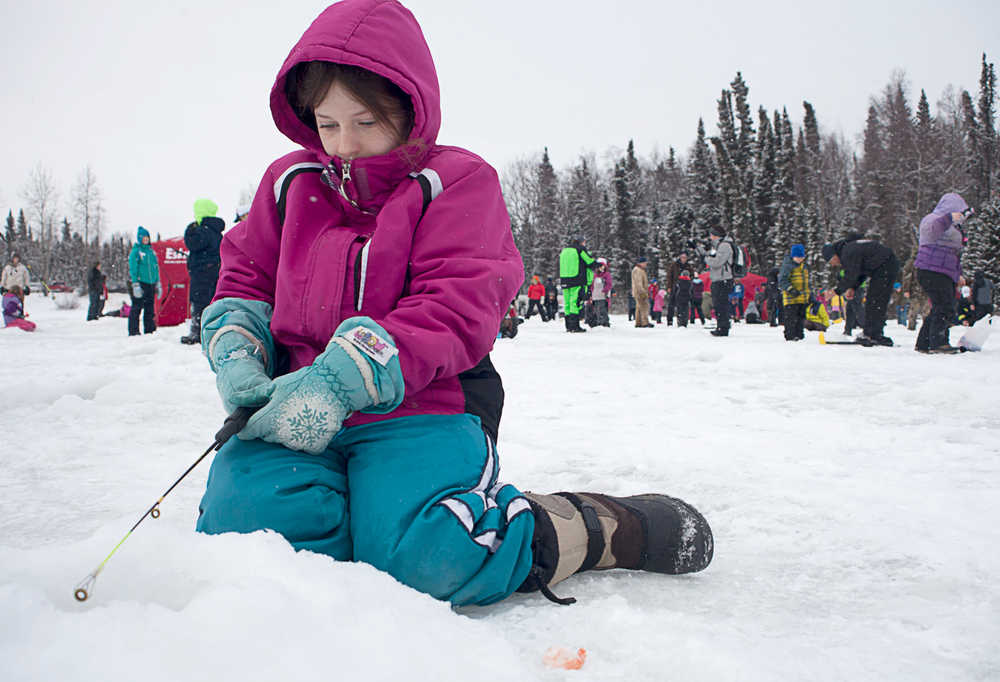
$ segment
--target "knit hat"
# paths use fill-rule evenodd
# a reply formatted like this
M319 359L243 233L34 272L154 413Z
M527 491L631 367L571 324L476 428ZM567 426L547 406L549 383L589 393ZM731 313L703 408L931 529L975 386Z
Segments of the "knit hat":
M647 262L647 258L643 256L641 257L639 257L637 261L639 263L645 263Z
M193 207L193 211L196 222L200 224L203 218L216 216L218 209L218 205L210 199L200 198L195 200Z
M824 260L830 261L835 254L834 247L832 243L826 243L822 248L821 253Z
M794 258L805 258L805 250L803 244L794 244L791 248L790 256Z

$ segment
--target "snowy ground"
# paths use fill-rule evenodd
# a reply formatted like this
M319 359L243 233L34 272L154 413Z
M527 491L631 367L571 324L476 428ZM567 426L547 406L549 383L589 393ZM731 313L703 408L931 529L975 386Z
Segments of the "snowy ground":
M207 445L224 418L207 365L197 350L177 343L184 328L162 328L153 336L128 339L123 319L84 323L85 309L57 310L49 299L31 296L27 306L39 331L0 330L3 441L0 460L0 680L14 681L305 680L995 680L1000 678L1000 415L1000 337L982 352L946 357L913 353L913 333L889 324L897 348L820 347L814 334L801 344L784 343L779 330L738 325L729 339L715 339L699 328L637 330L619 316L612 327L574 336L532 319L514 341L498 341L493 357L505 380L507 398L500 443L505 479L532 491L597 490L619 495L662 490L700 507L716 532L715 562L702 574L676 577L620 571L584 574L559 585L556 593L576 596L578 604L560 608L535 595L518 595L494 607L452 610L370 568L294 551L275 533L205 537L192 531L208 468L206 461L164 501L159 520L147 519L109 562L85 605L73 601L72 590ZM587 662L578 672L547 669L542 654L554 645L587 649Z

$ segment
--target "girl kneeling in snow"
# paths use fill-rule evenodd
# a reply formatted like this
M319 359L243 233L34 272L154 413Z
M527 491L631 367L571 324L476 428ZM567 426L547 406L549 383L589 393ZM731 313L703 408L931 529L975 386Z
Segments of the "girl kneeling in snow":
M23 309L23 293L20 286L14 285L10 290L3 294L2 301L2 316L5 327L14 328L18 328L30 332L36 330L36 324L26 319Z
M496 443L503 395L501 382L488 357L507 307L524 279L496 172L474 153L435 144L441 118L436 72L418 23L404 6L388 0L346 0L324 10L289 54L271 91L271 112L280 131L304 148L274 161L258 188L248 217L225 235L216 299L202 314L202 341L226 409L262 405L239 435L220 450L212 466L197 528L207 533L276 529L298 548L369 563L410 586L453 604L492 604L518 591L543 590L582 569L619 567L677 574L703 569L712 558L712 535L702 515L681 501L658 494L619 498L586 493L535 495L500 482Z

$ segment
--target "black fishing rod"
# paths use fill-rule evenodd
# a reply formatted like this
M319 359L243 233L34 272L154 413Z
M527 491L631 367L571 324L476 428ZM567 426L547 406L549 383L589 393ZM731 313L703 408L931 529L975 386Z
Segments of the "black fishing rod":
M246 425L247 421L258 408L254 407L241 407L236 410L226 419L222 428L216 433L214 442L209 447L159 498L132 527L101 563L84 579L77 585L74 591L75 600L82 602L87 600L98 576L108 562L118 549L147 517L158 518L160 514L159 505L170 492L209 454L214 451L218 451L222 446L226 442Z

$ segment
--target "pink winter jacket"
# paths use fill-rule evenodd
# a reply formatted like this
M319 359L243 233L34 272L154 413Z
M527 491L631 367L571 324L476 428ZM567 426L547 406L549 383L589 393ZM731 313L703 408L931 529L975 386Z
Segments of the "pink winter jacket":
M658 289L653 299L653 312L661 312L664 307L665 300L667 293L665 289Z
M309 364L325 347L342 319L360 315L369 317L389 331L398 347L405 386L404 402L389 415L353 414L346 426L414 414L455 414L465 411L465 397L457 375L475 366L490 352L503 316L523 281L522 263L514 241L495 169L469 151L435 144L440 122L439 90L434 64L418 24L408 10L392 0L347 0L331 6L315 20L285 60L271 92L271 112L279 130L304 148L272 162L257 190L248 217L227 233L221 246L222 264L215 299L234 297L264 301L274 306L270 329L277 347L287 353L287 372ZM412 98L415 117L410 142L388 154L354 160L348 165L324 153L317 133L296 117L284 93L286 74L295 64L315 59L361 66L392 80ZM421 218L424 201L421 185L408 174L428 168L433 198Z

